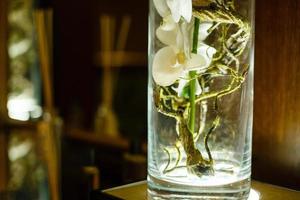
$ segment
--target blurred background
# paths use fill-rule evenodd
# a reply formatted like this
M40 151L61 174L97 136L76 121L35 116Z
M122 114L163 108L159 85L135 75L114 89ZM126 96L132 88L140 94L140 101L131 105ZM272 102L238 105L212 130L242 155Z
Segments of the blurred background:
M89 191L96 189L102 189L146 179L147 154L147 53L148 1L130 0L82 0L0 0L0 199L88 199ZM300 2L292 0L266 0L256 2L255 83L252 177L256 180L300 190L300 81L300 6Z

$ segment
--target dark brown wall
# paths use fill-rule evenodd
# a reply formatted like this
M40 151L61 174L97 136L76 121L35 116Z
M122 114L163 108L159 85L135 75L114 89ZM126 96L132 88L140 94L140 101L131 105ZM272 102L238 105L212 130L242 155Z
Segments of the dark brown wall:
M74 0L70 1L66 0L62 1L54 1L54 28L55 32L54 37L55 42L54 47L54 57L55 55L54 68L55 73L54 78L55 97L56 103L62 115L66 117L72 108L77 106L81 111L85 111L87 115L82 117L81 119L84 124L88 123L89 119L89 115L92 111L93 100L91 96L94 90L93 81L94 73L92 63L92 48L93 44L92 37L92 5L90 0L86 1Z
M96 52L100 50L100 16L103 14L108 14L116 16L116 20L120 21L122 15L130 15L132 19L126 50L135 51L142 51L147 55L147 31L148 1L132 0L128 1L120 0L110 1L112 0L89 0L85 1L77 0L54 0L55 24L55 67L54 65L55 75L54 80L55 88L56 104L60 111L61 115L70 121L75 120L79 120L73 118L79 118L84 127L91 127L101 92L100 87L101 68L95 65L93 61ZM147 71L146 62L142 69L143 73ZM118 23L116 27L118 33L120 23ZM78 114L82 116L74 116Z
M300 1L296 0L265 0L256 2L256 36L255 89L254 118L253 177L277 184L294 187L300 189L300 11Z

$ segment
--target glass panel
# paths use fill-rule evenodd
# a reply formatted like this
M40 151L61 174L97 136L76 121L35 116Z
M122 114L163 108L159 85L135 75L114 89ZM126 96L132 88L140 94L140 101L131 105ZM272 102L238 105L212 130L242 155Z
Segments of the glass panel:
M25 121L40 117L42 113L41 104L41 84L39 68L35 29L33 21L33 8L34 0L9 0L8 7L8 44L9 66L9 80L8 85L9 89L8 100L7 104L9 117L13 119Z

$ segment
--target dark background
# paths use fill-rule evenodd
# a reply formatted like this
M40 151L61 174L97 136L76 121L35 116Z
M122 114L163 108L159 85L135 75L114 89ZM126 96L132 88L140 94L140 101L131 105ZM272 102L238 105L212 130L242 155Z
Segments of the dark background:
M127 44L125 50L143 52L146 56L147 52L148 1L133 0L129 1L92 0L84 1L75 0L63 1L53 1L55 38L54 51L54 86L56 106L66 125L85 130L87 134L92 134L95 113L100 102L102 87L101 83L102 69L93 61L96 54L100 49L100 16L104 14L115 16L117 23L116 28L118 32L122 16L129 14L132 18ZM113 70L118 76L118 80L115 86L114 107L119 123L120 134L129 140L129 149L116 149L109 147L88 144L68 138L63 140L62 148L62 189L63 199L87 199L88 192L91 188L91 180L82 173L82 167L91 165L97 167L100 171L100 189L111 187L146 178L146 162L135 170L128 166L125 156L126 152L133 154L141 154L146 159L146 154L141 151L141 143L146 143L147 129L147 62L140 66L126 66Z
M99 101L101 92L100 88L101 67L93 63L95 54L100 50L100 17L103 13L115 16L117 21L117 31L122 16L129 15L133 18L129 33L126 49L128 51L141 51L146 53L147 49L147 30L148 2L135 0L128 1L90 0L84 2L79 0L69 1L64 1L54 1L55 18L56 26L56 45L55 52L56 56L55 73L55 90L57 106L60 108L61 115L69 120L77 109L81 110L82 125L86 128L91 128L91 123L95 114L95 109ZM127 110L128 115L125 117L139 117L146 122L146 105L147 63L139 67L123 67L120 72L119 76L120 80L116 90L121 92L114 98L117 111L121 114L126 112L123 107L130 108L130 103L135 105L135 110L131 111ZM140 132L146 132L145 126L140 128ZM119 117L123 119L124 115Z

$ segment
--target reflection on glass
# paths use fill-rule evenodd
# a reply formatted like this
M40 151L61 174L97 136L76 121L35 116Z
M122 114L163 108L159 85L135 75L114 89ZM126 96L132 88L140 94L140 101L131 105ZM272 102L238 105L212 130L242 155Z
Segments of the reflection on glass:
M43 147L40 145L41 141L31 132L17 130L19 131L12 131L9 136L8 149L9 168L10 174L9 172L8 190L11 195L11 199L33 200L38 199L48 200L49 199L47 171L44 162L44 154Z
M260 198L260 196L259 192L255 191L257 190L251 189L250 192L248 200L259 200Z
M8 106L8 113L10 118L25 121L34 118L41 117L42 111L40 104L40 76L38 64L36 43L35 39L36 39L32 13L33 13L33 0L10 0L8 7L8 22L9 26L8 41L9 69L10 73L9 78L9 90L7 108Z

